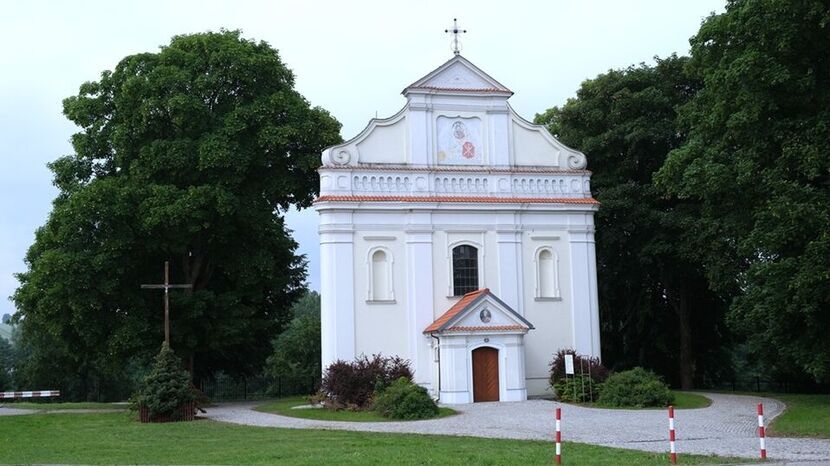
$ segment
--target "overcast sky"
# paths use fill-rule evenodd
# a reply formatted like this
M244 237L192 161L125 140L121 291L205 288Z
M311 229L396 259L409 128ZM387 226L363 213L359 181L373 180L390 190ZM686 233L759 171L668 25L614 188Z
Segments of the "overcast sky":
M653 57L688 53L688 40L710 12L722 12L724 0L585 1L555 0L529 2L472 0L405 2L383 1L139 1L3 1L0 24L0 298L10 296L18 284L13 274L24 270L23 256L34 238L34 230L44 223L56 193L46 163L71 152L69 137L77 129L61 115L61 99L76 94L81 82L98 79L102 71L112 69L125 55L156 50L174 35L220 29L241 29L246 37L266 41L278 49L284 62L295 72L297 89L314 105L325 107L343 124L342 135L346 140L356 135L373 116L390 116L403 106L402 88L452 57L450 41L444 31L457 16L461 27L469 31L462 39L464 56L515 92L510 104L527 119L573 96L582 81L610 69L651 61ZM309 262L309 285L319 288L319 261L316 213L310 210L289 213L288 222ZM0 299L0 315L14 310L13 302Z

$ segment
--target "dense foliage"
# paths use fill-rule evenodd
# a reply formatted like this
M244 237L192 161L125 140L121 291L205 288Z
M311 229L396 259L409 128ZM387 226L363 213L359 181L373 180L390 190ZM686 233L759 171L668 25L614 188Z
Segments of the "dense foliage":
M274 377L291 377L298 378L319 377L321 373L321 350L320 295L315 292L311 291L298 300L292 308L294 317L288 326L277 338L272 341L273 353L266 359L265 374Z
M601 386L598 402L601 406L616 407L656 407L667 406L674 401L674 395L660 378L652 372L639 367L633 369L612 374Z
M563 142L588 153L592 171L592 190L602 206L596 216L596 234L599 294L604 362L614 369L643 365L658 369L685 388L690 388L708 371L715 372L721 348L728 343L723 330L724 301L709 290L697 250L705 247L696 234L697 204L667 197L654 185L653 176L660 168L669 152L684 142L686 136L676 129L676 107L688 101L697 91L700 84L683 70L687 59L672 56L651 66L644 65L609 71L583 83L574 98L561 108L554 107L536 118Z
M339 360L329 365L326 369L322 379L321 390L325 398L326 404L336 409L366 409L371 407L373 393L381 391L395 381L401 378L412 380L412 373L409 362L398 357L384 357L376 353L370 358L364 355L359 356L353 361L345 361Z
M160 283L163 260L171 260L173 282L192 284L192 292L171 292L172 345L198 377L220 370L237 375L259 371L270 351L269 342L290 320L289 306L302 293L305 267L280 213L290 206L308 207L316 193L319 155L324 147L339 142L339 123L324 110L312 107L294 88L294 76L270 45L241 38L237 31L176 36L157 53L141 53L124 58L113 70L103 72L99 81L83 83L78 95L64 100L64 114L82 129L71 138L75 153L50 163L59 192L46 224L38 230L25 259L29 270L19 275L20 286L14 296L23 343L30 355L20 372L23 386L61 387L69 398L86 398L102 386L123 380L130 362L146 366L162 334L161 293L139 289L141 283Z
M14 350L11 344L4 338L0 337L0 391L14 391L13 375L12 373L13 369L14 355Z
M414 383L409 379L404 377L392 382L389 386L376 393L373 399L373 409L385 417L408 420L433 418L438 415L439 409L435 402L429 395L426 389Z
M747 338L751 353L780 372L800 370L819 380L830 380L830 273L830 7L825 0L729 0L724 14L709 16L693 39L688 71L704 85L679 111L686 142L672 151L657 177L662 187L674 196L702 203L697 233L709 246L699 250L707 264L707 277L712 288L736 293L729 312L729 324Z
M165 342L156 358L151 373L144 379L141 389L133 398L136 405L140 407L146 407L149 411L150 417L155 418L164 416L176 420L176 416L181 415L181 407L196 400L195 390L191 388L189 375L168 345Z
M816 381L830 378L830 342L822 336L830 329L830 78L830 6L819 0L730 0L724 13L708 18L692 41L691 58L670 56L653 64L612 70L583 83L576 96L561 108L553 108L536 117L564 142L588 153L593 172L592 187L602 206L597 216L597 251L604 362L616 369L644 364L686 388L705 380L729 378L732 369L793 377L806 373Z

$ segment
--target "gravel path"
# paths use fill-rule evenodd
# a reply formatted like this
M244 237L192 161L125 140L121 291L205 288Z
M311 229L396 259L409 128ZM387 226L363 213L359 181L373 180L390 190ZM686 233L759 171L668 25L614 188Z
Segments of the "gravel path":
M554 408L562 407L562 435L565 440L638 450L664 452L668 450L668 424L666 410L612 410L588 408L542 400L532 400L524 402L500 403L479 403L452 407L461 414L433 420L401 422L347 422L300 419L253 411L257 403L229 403L210 408L205 416L218 421L257 426L308 429L312 428L378 432L390 432L471 436L493 438L552 440ZM675 411L678 453L710 454L756 458L760 449L756 433L757 420L755 409L757 402L764 402L767 423L783 411L785 405L779 401L761 397L705 393L714 403L706 408ZM767 437L768 456L773 460L830 462L830 440L819 439Z

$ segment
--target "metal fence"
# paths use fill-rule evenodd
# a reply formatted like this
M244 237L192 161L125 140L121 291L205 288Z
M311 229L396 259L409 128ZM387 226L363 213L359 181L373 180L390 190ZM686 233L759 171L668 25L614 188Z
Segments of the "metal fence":
M745 392L764 392L787 393L806 393L811 394L826 393L830 393L830 384L823 384L799 380L775 379L766 378L759 376L753 376L751 377L744 377L734 378L727 380L703 380L702 386L695 388L715 390Z
M258 376L234 379L227 377L218 377L212 380L203 380L198 385L199 389L210 399L214 401L252 400L259 399L290 396L302 396L309 395L319 390L320 382L320 377L273 377Z

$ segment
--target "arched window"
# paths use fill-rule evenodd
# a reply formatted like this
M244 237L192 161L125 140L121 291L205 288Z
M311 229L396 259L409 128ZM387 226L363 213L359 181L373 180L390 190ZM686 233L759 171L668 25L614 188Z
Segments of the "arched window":
M453 296L460 296L479 289L478 255L478 251L476 247L464 244L452 248L452 264Z
M368 301L390 301L394 300L392 276L391 258L385 250L378 249L371 253L369 263L369 286Z
M560 297L560 293L558 279L558 261L556 256L550 249L544 248L539 251L537 255L537 298L556 298Z

